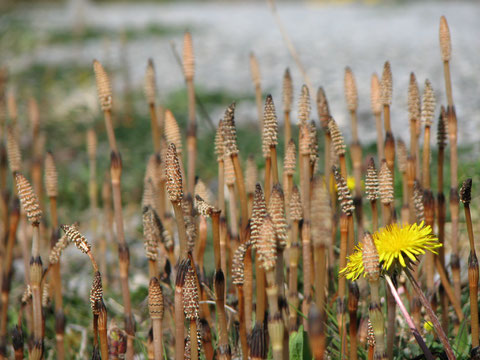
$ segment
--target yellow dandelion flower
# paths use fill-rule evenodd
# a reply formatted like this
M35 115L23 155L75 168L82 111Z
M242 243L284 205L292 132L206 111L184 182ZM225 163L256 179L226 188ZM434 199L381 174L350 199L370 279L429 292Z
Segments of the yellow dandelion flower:
M430 226L425 226L423 221L419 224L408 224L401 227L397 224L393 224L381 229L373 235L376 247L379 254L379 259L382 264L382 269L389 270L392 265L397 262L403 267L406 267L408 260L415 261L418 255L424 254L427 250L437 254L436 249L442 246L434 235Z
M424 221L419 224L409 224L402 226L395 224L390 225L373 234L373 238L378 252L382 271L389 271L392 265L399 264L403 267L407 266L409 261L415 262L418 256L423 254L427 251L437 254L436 249L442 246L434 235L430 226L424 226ZM352 281L356 280L361 275L365 276L362 254L362 244L360 243L348 258L348 262L345 268L340 270L340 274L345 276Z
M428 332L432 332L434 331L434 327L432 322L428 321L424 321L426 322L423 325L424 329Z
M345 268L340 270L340 275L345 275L348 280L354 281L363 274L364 278L365 276L364 267L362 255L362 243L359 243L355 248L353 253L347 257L348 262Z
M355 178L353 177L348 177L347 180L347 186L350 191L353 191L355 188ZM338 190L335 181L332 181L331 184L331 189L336 191ZM363 187L363 180L361 183L362 189Z

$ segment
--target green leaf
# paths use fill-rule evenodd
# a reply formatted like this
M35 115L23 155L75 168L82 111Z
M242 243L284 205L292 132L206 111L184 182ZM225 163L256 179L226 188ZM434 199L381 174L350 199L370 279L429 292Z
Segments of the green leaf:
M289 341L289 353L290 359L295 360L302 360L307 359L309 360L313 358L310 351L309 344L307 337L307 333L303 330L303 326L300 326L297 332L293 332L290 336Z

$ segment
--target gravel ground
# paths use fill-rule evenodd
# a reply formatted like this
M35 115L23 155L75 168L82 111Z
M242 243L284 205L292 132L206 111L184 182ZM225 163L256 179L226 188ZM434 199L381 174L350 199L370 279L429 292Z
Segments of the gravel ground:
M430 79L437 95L437 104L445 103L443 72L438 42L438 24L441 15L446 15L451 29L453 46L452 72L454 97L460 122L459 142L473 142L480 138L476 130L480 124L480 104L477 100L479 82L472 80L472 74L480 74L480 63L477 59L480 43L478 18L480 5L473 2L413 2L408 4L383 6L351 5L279 4L279 13L300 55L314 86L323 86L330 101L332 113L342 127L348 127L343 91L344 66L353 68L359 90L360 133L364 142L375 140L374 123L370 114L370 77L373 72L381 73L384 61L388 59L392 65L394 84L394 96L392 108L392 121L394 133L407 139L406 115L407 89L410 71L414 71L422 89L425 78ZM283 42L282 37L265 2L254 4L227 3L155 5L151 4L83 5L82 12L87 26L99 26L111 28L141 28L151 23L191 29L193 33L197 65L196 81L204 88L243 94L254 91L250 78L248 55L253 50L259 59L264 92L270 92L280 103L282 74L287 66L291 68L297 94L303 81ZM144 37L130 41L127 45L127 52L130 78L135 86L141 86L147 58L152 56L156 62L160 91L165 94L184 85L170 47L170 41L174 40L181 51L181 34L162 37ZM90 64L94 57L116 66L120 63L121 42L117 39L106 40L90 40L79 46L74 44L54 45L39 48L33 53L8 60L9 66L15 71L29 66L35 62L57 64L69 62ZM37 29L66 28L75 22L79 0L75 0L67 7L24 9L20 11ZM250 103L240 103L238 107L238 121L255 118L255 107ZM211 109L213 119L221 116L223 109Z

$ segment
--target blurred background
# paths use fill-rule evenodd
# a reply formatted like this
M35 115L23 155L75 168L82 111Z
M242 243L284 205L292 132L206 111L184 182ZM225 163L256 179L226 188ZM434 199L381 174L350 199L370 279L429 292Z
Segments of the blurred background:
M63 198L61 204L80 211L88 207L86 190L88 172L84 133L93 126L100 138L99 157L99 179L108 167L109 157L103 120L98 103L92 66L92 59L98 59L110 73L114 88L115 125L124 162L124 186L127 191L126 200L138 203L146 161L152 150L148 109L143 92L144 75L148 59L152 58L155 64L160 105L172 110L179 124L185 124L187 115L187 97L182 72L174 53L182 54L182 38L186 29L192 33L196 58L195 84L200 103L198 110L199 148L199 176L207 181L214 178L216 171L213 149L214 126L231 100L237 101L237 122L246 139L240 142L244 156L255 152L261 167L263 161L259 153L260 136L247 136L259 130L248 54L255 53L260 66L263 96L271 92L280 109L282 77L286 67L290 68L297 96L304 81L286 46L267 1L160 1L156 2L71 0L65 1L1 1L0 34L0 65L8 71L7 91L16 95L24 151L29 153L28 104L32 98L38 102L46 149L54 152L61 176L71 180L61 182ZM407 113L407 90L410 72L414 70L422 92L425 79L429 78L436 92L438 105L445 103L442 65L438 41L439 17L447 16L452 36L453 57L452 64L453 91L459 120L459 143L470 148L463 156L473 158L478 151L480 107L477 76L480 72L478 57L480 46L480 7L477 1L367 1L281 1L277 3L278 14L306 69L314 90L323 85L329 100L331 112L349 139L349 124L343 92L344 68L349 65L355 74L359 95L360 134L363 146L371 144L375 139L374 122L370 108L370 77L376 71L380 76L384 61L389 60L393 69L394 95L392 110L392 124L395 136L408 140Z

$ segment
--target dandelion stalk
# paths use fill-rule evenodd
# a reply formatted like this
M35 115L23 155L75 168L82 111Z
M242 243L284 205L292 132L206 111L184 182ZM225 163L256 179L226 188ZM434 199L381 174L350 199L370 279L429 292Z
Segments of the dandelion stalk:
M472 179L468 179L463 182L460 192L460 198L464 206L465 215L470 248L470 252L468 262L468 273L470 296L471 318L471 324L472 348L479 347L479 327L478 304L478 292L479 270L478 259L476 255L472 221L470 210Z
M404 268L405 273L412 284L423 306L424 306L428 316L432 322L436 332L439 338L443 345L448 359L451 360L456 358L452 349L438 319L435 314L432 308L428 299L426 298L419 285L408 268Z

